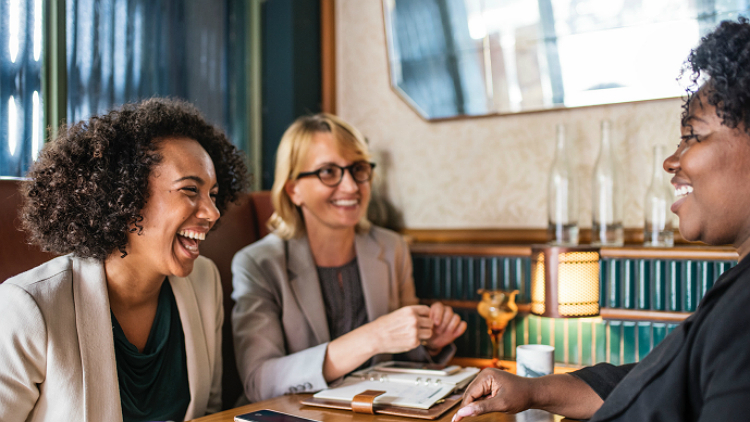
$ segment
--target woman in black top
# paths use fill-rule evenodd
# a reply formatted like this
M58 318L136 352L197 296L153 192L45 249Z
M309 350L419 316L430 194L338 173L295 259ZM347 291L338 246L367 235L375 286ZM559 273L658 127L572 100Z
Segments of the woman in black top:
M713 244L733 244L738 250L739 264L722 275L703 299L697 311L687 319L639 363L617 367L605 363L568 374L526 379L502 371L485 370L468 388L455 420L492 411L518 412L530 408L539 408L574 418L596 421L618 421L673 420L678 421L747 420L750 414L750 353L746 350L750 340L750 287L750 260L745 258L750 250L750 24L742 17L738 22L723 22L714 32L703 38L699 47L691 52L687 62L693 87L683 107L681 140L675 153L665 160L663 168L673 176L676 200L671 209L680 217L680 232L685 239ZM700 87L697 82L702 77L708 77Z

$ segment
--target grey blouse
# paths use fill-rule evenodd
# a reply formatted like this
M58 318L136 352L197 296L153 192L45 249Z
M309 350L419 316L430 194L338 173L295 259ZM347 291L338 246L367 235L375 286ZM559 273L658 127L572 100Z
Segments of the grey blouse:
M339 267L317 267L318 274L326 308L326 313L331 341L367 323L368 319L356 256L353 261Z

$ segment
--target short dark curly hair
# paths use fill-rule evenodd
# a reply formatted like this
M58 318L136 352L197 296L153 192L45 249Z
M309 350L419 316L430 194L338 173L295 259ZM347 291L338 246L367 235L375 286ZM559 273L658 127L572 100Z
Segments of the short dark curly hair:
M72 253L77 256L104 260L117 249L126 256L127 233L142 230L140 213L148 199L150 172L161 160L158 150L160 139L183 137L194 139L207 151L215 168L219 189L215 204L222 214L247 186L247 172L241 152L231 144L223 133L205 120L194 106L181 100L160 98L153 98L141 102L129 104L105 114L61 128L57 139L48 144L32 167L22 187L24 203L21 213L21 220L31 242L40 246L43 250L61 254Z
M704 90L708 103L716 107L717 115L725 126L736 129L742 123L746 133L750 134L750 24L745 17L741 17L736 21L724 21L711 33L702 38L698 47L692 50L683 69L682 77L688 72L690 85L686 88L688 95L683 105L682 124L686 126L688 115L688 108L695 94L701 90L700 81L704 78L708 77Z

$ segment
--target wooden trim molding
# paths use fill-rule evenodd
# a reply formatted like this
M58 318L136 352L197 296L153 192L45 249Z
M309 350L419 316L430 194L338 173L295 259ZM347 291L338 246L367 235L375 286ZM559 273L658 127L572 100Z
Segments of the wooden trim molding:
M410 245L411 253L420 255L487 256L521 257L530 256L532 244L542 244L546 242L546 231L534 229L452 230L421 230L407 229L402 231ZM723 261L735 261L739 258L736 250L729 246L711 246L700 243L682 243L670 248L657 248L645 247L640 244L627 244L622 247L602 247L600 253L602 258L629 259L659 259ZM587 243L581 242L582 247Z
M321 46L322 102L321 107L323 112L336 114L336 73L335 34L335 0L320 0L321 14Z
M600 308L600 318L607 320L649 321L679 323L692 314L688 312L656 311L650 310L639 310L612 308ZM479 301L471 300L450 300L420 299L420 303L429 306L438 301L454 309L476 311ZM519 314L529 314L531 308L530 304L522 303L517 304Z
M483 243L506 244L533 244L546 243L548 239L547 229L525 228L493 229L412 229L402 229L402 233L415 242L426 243ZM626 228L624 232L624 240L626 245L642 245L644 240L642 228ZM580 229L580 244L587 244L591 242L591 228ZM681 237L678 231L675 231L675 244L682 245L706 245L699 242L688 242Z

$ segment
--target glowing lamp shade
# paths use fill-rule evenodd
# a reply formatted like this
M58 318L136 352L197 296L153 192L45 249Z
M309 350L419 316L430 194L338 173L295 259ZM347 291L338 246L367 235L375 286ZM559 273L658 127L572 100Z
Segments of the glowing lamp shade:
M555 318L568 317L589 317L599 315L599 249L589 247L560 247L544 245L534 245L532 249L531 288L531 312L536 315Z

